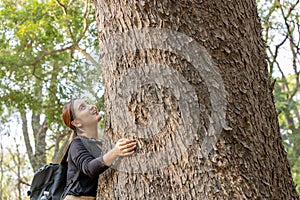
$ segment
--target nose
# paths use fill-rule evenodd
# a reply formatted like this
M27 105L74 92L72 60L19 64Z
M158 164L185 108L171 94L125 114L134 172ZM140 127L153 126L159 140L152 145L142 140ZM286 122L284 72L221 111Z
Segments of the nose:
M96 109L97 111L97 107L94 105L90 105L89 111L90 110Z

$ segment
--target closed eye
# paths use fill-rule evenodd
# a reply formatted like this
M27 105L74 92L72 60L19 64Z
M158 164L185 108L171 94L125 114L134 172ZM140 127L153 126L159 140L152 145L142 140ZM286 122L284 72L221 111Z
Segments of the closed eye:
M79 107L79 110L83 110L87 107L86 106L85 104L81 104Z
M86 109L87 105L91 105L90 104L86 99L84 102L80 104L79 109L81 111Z

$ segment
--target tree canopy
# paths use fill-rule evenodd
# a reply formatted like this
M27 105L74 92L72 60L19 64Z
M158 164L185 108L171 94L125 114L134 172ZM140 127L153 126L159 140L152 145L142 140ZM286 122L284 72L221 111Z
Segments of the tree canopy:
M23 133L27 152L33 169L36 169L47 161L45 159L49 148L56 146L55 152L58 152L59 147L59 143L66 134L65 129L62 125L61 114L62 105L73 97L77 97L84 93L93 92L92 96L101 97L94 92L99 92L100 87L99 83L101 79L99 65L95 60L92 53L97 45L97 39L93 9L93 5L88 1L37 1L37 0L10 2L12 1L1 1L1 38L0 43L1 53L1 58L0 62L1 68L1 85L0 96L2 104L0 108L1 118L3 122L14 113L18 113L22 121ZM46 143L46 136L51 142ZM30 137L31 131L32 128L33 138Z

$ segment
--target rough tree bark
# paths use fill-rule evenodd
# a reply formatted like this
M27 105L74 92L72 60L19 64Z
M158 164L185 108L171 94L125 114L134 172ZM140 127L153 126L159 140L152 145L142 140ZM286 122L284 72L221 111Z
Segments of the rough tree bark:
M132 137L138 139L139 145L136 155L118 160L109 171L99 177L98 199L280 199L298 199L280 134L270 81L268 74L264 48L255 0L246 0L174 1L170 0L158 1L125 1L97 0L95 3L100 43L105 43L106 53L111 55L107 58L104 51L103 70L105 93L105 106L106 110L104 148L109 148L120 137ZM199 57L189 56L199 44ZM174 37L179 42L172 47L163 44L169 41L174 42ZM219 124L223 125L220 130L214 126ZM196 68L197 63L205 68ZM159 47L157 40L164 45ZM133 42L127 38L136 38ZM222 100L222 91L226 96ZM217 104L214 98L220 98ZM222 117L222 109L226 110Z

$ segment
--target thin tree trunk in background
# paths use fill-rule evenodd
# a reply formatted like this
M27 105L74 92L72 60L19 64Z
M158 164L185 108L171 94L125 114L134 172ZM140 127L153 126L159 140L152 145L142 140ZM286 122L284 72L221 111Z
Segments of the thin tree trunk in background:
M102 61L105 65L103 71L105 91L105 127L104 148L108 149L121 137L132 137L138 139L139 145L136 155L118 160L99 180L98 199L298 199L280 134L271 86L265 58L264 43L261 37L261 29L254 0L243 0L223 1L219 0L203 1L123 1L97 0L95 3L100 42L106 42L113 34L121 34L133 30L143 30L146 26L156 30L167 30L186 35L187 40L178 40L177 47L193 45L195 40L203 49L199 48L200 57L204 59L200 62L206 63L206 70L197 71L191 59L175 53L171 49L151 48L139 48L135 51L126 51L127 46L134 46L129 48L134 49L136 45L122 40L123 44L109 50L121 53L112 57L114 61ZM212 102L218 94L212 94L211 86L221 87L222 82L211 83L208 71L215 73L214 65L218 68L226 93L226 124L219 135L210 128L215 121L211 121L211 116L219 110ZM155 38L161 42L170 38L159 35L149 34L154 40L137 41L141 46L156 42ZM206 137L218 138L208 155L204 153ZM192 106L196 98L198 106ZM188 132L184 127L188 127L192 130ZM190 52L183 51L184 56ZM185 85L183 89L177 85ZM192 89L196 94L191 94ZM169 79L172 75L175 79Z
M29 159L31 164L34 171L37 169L36 164L35 158L33 154L33 150L31 145L30 142L30 137L29 137L27 121L26 113L25 111L20 113L22 122L22 131L24 138L24 140L28 156Z
M69 136L71 133L71 131L67 130L69 131L64 132L64 134L60 134L56 139L54 151L55 152L52 158L52 162L55 163L60 163L65 153L67 146L68 148L69 143L69 139L63 139L67 136L65 135ZM63 141L63 142L60 146L61 141Z
M18 180L17 178L18 182L17 184L18 192L18 199L21 200L22 200L22 195L21 182L22 178L21 171L21 161L19 148L19 144L16 144L16 149L17 151L15 163L17 168L17 172Z
M35 151L33 151L33 149L31 145L29 134L29 129L27 124L28 122L26 114L26 112L23 112L19 114L21 114L22 126L22 130L24 138L25 145L27 150L28 157L30 161L30 162L34 172L35 171L41 167L46 164L46 133L48 129L47 125L48 123L46 118L43 122L44 123L40 124L40 114L33 114L32 117L31 123L33 131L34 141L33 143L35 148L34 147Z
M46 133L48 129L48 122L46 117L41 124L41 121L40 123L41 114L37 114L33 113L32 118L31 124L32 124L34 139L35 151L34 155L36 160L36 169L42 167L46 162L46 146L47 148L46 139Z

